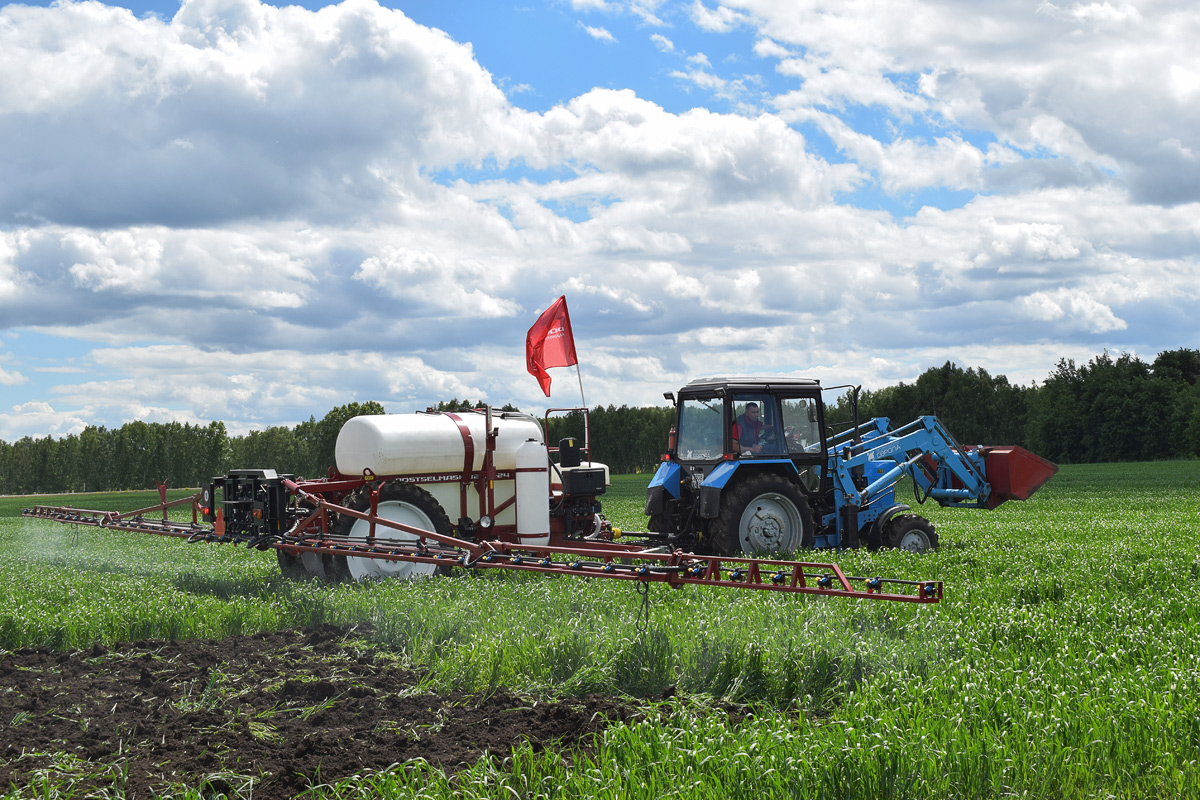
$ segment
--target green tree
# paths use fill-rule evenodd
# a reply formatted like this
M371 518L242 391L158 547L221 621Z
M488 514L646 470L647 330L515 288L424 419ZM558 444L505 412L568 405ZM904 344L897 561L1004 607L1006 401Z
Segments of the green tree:
M960 442L975 444L1024 444L1027 413L1027 389L1010 384L1006 376L991 376L986 370L973 368L964 369L948 361L942 367L930 369L920 375L913 385L902 383L873 392L864 392L862 398L863 419L874 417L888 417L894 426L903 425L921 416L936 415Z
M225 474L231 466L231 445L224 422L214 421L201 431L198 449L200 461L200 474L203 482L212 477Z
M434 406L429 407L427 411L448 412L453 412L470 411L483 408L486 404L479 402L474 402L467 400L460 401L456 397L448 401L441 401ZM508 412L519 412L518 408L510 404L506 404L498 407L493 406L493 411Z
M10 494L14 493L12 480L13 458L13 446L6 442L0 439L0 494Z
M669 407L647 407L635 408L609 406L597 406L588 412L586 430L593 460L607 464L613 473L635 473L654 469L667 448L669 430L674 422L674 409ZM556 447L563 437L576 437L582 444L585 440L585 418L581 411L575 410L563 415L550 417L546 440L551 447Z
M281 474L300 474L304 469L307 459L305 448L297 436L296 429L280 426L272 426L259 431L251 431L245 436L236 438L231 442L232 458L233 463L249 468L274 469Z
M1200 383L1200 351L1186 348L1161 352L1151 365L1151 370L1155 377L1160 377L1175 383L1186 384L1190 386L1195 386Z
M112 435L105 427L88 426L79 434L80 446L77 477L80 491L101 491L113 488L112 471Z
M1152 379L1155 383L1155 392L1169 397L1169 416L1158 429L1152 448L1162 454L1177 458L1188 458L1200 455L1200 428L1193 428L1193 420L1200 424L1200 352L1189 348L1161 352L1151 365Z
M1031 410L1027 430L1030 449L1046 458L1058 462L1074 462L1078 457L1084 421L1082 410L1082 392L1083 376L1073 360L1060 359L1055 369L1032 395L1030 406Z
M1160 355L1155 369L1132 354L1122 354L1114 359L1106 351L1079 368L1071 361L1062 361L1031 397L1028 429L1031 449L1052 460L1066 462L1093 462L1143 460L1196 455L1190 427L1197 403L1195 386L1188 381L1198 376L1190 350Z

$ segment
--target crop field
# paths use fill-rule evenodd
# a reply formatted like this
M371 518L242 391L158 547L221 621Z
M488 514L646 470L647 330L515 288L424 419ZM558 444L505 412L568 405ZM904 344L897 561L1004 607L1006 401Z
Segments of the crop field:
M986 511L920 508L936 524L942 549L920 556L896 551L817 553L852 574L945 581L945 600L924 606L691 587L651 587L648 610L629 583L489 572L418 581L336 586L283 580L270 553L29 521L16 517L30 498L0 498L0 797L152 796L512 798L1131 798L1200 798L1200 462L1066 466L1032 500ZM639 529L646 476L617 476L604 508L619 527ZM154 502L153 493L60 499L78 507L129 508ZM52 720L59 725L50 739L33 735Z

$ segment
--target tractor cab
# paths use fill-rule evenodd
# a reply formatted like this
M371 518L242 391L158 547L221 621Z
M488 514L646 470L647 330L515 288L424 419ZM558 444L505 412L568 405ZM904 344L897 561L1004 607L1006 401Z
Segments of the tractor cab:
M669 536L676 546L703 545L707 534L711 550L731 552L760 552L800 548L813 532L806 496L819 492L828 460L823 418L822 389L817 381L802 378L704 378L689 383L678 392L664 395L676 405L676 422L668 449L648 489L646 510L651 531ZM746 483L768 487L764 491L787 497L777 504L782 517L759 529L738 523L740 541L729 541L728 524L716 522L730 504L730 491Z
M744 459L788 459L794 462L819 466L825 462L825 448L821 388L816 381L799 379L727 378L693 381L681 390L677 400L676 434L664 459L693 466L706 473L721 462Z

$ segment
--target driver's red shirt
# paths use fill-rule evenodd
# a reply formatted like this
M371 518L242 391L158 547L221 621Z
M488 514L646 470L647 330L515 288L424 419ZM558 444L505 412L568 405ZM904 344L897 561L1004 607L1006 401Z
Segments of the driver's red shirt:
M744 414L738 417L733 424L732 431L733 440L739 448L746 448L755 446L758 442L758 436L764 426L761 417L753 422L749 421Z

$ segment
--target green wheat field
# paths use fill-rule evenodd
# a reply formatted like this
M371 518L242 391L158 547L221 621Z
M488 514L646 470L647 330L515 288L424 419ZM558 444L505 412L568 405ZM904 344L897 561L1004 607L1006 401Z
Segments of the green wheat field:
M640 600L630 583L490 572L407 583L337 586L283 580L271 554L127 533L83 531L17 517L29 498L0 498L0 650L39 645L66 650L144 638L219 637L322 623L371 623L377 643L428 674L434 689L484 691L503 686L537 697L607 694L642 698L651 712L639 722L609 726L595 750L567 765L558 755L519 749L505 762L485 761L451 779L431 767L395 771L355 785L355 796L446 798L969 798L1200 798L1200 462L1066 466L1033 499L991 511L921 509L937 526L942 548L933 554L828 552L803 557L837 561L848 574L943 580L945 601L925 606L692 587L651 587L649 627L636 630ZM681 718L654 710L667 687L699 701L747 703L755 712L735 726L718 714ZM617 476L604 509L619 527L639 530L646 476ZM132 508L154 502L153 493L61 498L81 507ZM0 797L56 796L52 788L0 787Z

